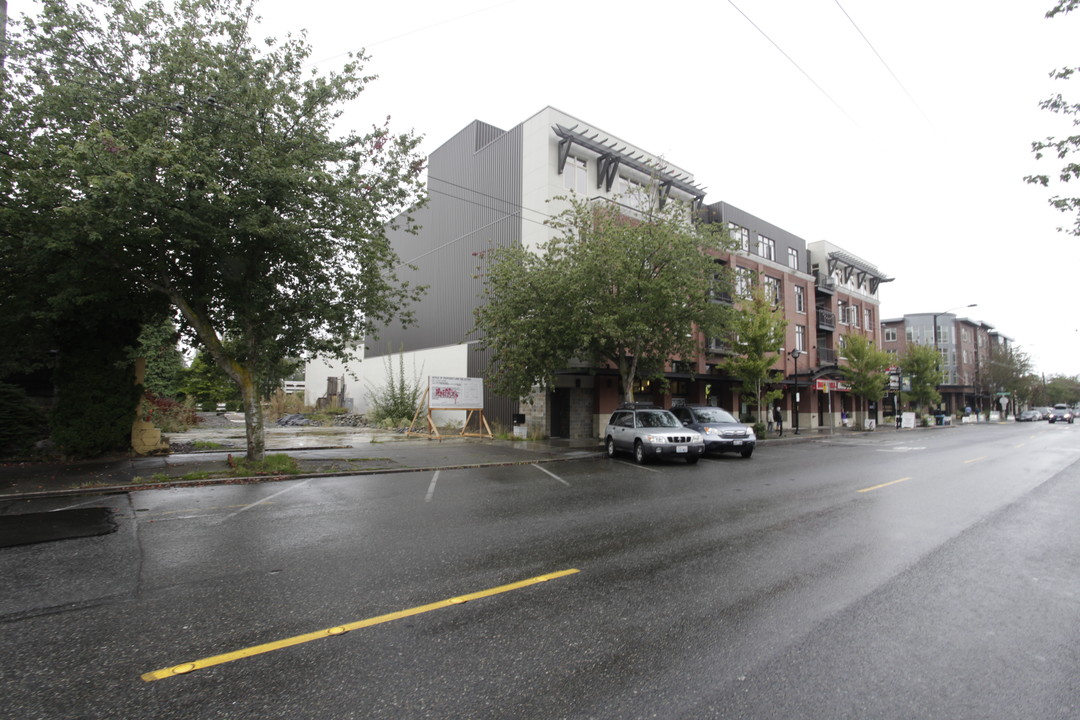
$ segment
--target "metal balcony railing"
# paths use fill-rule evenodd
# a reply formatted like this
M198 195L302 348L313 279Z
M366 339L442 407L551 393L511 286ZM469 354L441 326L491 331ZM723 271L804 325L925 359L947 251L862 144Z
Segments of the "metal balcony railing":
M819 328L835 329L836 325L835 318L835 313L829 310L822 308L817 308L817 323Z

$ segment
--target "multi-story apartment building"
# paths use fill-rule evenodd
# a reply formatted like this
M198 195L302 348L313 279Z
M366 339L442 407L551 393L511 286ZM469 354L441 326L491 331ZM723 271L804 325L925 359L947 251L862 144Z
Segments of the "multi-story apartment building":
M991 372L993 361L1011 347L1011 339L995 331L992 325L948 312L907 314L900 318L882 320L882 348L900 358L904 355L909 345L918 344L935 347L941 358L942 382L938 387L942 400L940 409L950 415L969 408L977 411L998 410Z
M477 255L516 243L533 248L551 238L553 230L543 222L566 207L559 198L573 193L593 201L620 201L654 181L665 195L686 201L704 221L721 223L740 244L736 251L717 260L732 266L740 283L755 278L766 284L789 320L788 340L775 365L776 385L787 391L781 405L789 421L796 410L803 426L839 421L842 409L853 410L852 403L834 398L830 416L827 389L843 388L838 371L843 335L852 332L875 333L878 283L887 280L871 265L827 243L811 243L725 203L704 204L705 193L690 172L550 106L507 131L476 120L430 154L428 168L429 202L415 214L420 233L393 232L390 237L402 262L400 277L429 288L411 327L384 327L377 341L368 343L363 375L367 384L378 384L385 356L402 354L406 373L482 378L489 361L473 334L473 311L483 299ZM552 390L520 405L516 399L496 397L485 387L484 410L488 418L508 425L515 414L525 414L531 431L557 437L595 437L621 399L619 378L613 367L566 367ZM747 417L747 403L738 395L738 381L725 373L723 339L709 339L707 354L692 363L674 362L668 367L665 390L646 382L635 390L636 399L669 407L681 403L714 403ZM313 364L308 383L318 389L326 382L310 377L319 372Z

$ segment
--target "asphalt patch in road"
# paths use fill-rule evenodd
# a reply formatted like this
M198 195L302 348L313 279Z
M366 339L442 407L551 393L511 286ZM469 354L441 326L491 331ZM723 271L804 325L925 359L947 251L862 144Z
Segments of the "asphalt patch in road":
M0 516L0 547L6 547L109 534L119 529L111 508L79 508L59 511Z

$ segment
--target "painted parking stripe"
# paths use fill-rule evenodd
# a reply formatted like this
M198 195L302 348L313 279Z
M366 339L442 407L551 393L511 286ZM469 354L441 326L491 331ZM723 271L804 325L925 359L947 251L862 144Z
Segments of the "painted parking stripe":
M310 483L310 479L303 481L272 494L267 497L244 506L237 510L222 517L218 522L220 524L250 509L267 503L274 498L305 486Z
M436 470L433 476L431 481L425 498L425 502L429 502L432 500L440 473L440 471Z
M536 464L532 464L533 467L545 473L559 482L563 484L568 487L572 485L557 475L549 471L541 466Z
M140 677L147 683L234 661L313 641L343 634L350 631L373 626L412 616L519 589L577 573L579 569L567 569L465 595L449 598L441 601L313 632L173 666L145 673Z

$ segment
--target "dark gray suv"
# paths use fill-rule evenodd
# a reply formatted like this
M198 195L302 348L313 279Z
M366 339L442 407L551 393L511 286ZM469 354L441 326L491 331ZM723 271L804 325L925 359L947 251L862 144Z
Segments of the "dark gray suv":
M684 405L671 410L684 426L700 432L704 438L706 453L736 452L745 458L750 458L756 446L756 436L753 429L740 422L727 411L718 407L699 405Z
M632 403L623 405L613 413L604 431L605 446L608 457L614 457L617 452L632 452L636 463L643 464L654 458L665 457L685 458L688 464L695 464L704 453L705 447L702 435L693 429L684 427L670 411L647 404Z

